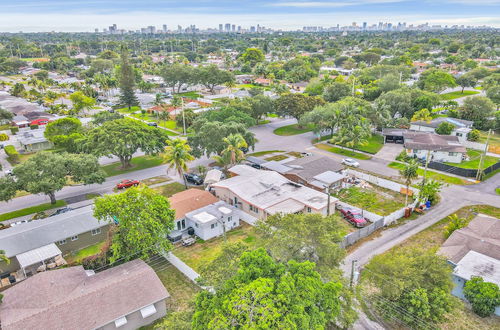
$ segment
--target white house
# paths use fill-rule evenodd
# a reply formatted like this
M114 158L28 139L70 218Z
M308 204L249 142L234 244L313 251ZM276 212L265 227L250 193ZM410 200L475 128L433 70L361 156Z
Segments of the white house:
M467 141L467 135L472 129L473 122L465 120L454 118L443 117L439 117L432 120L428 122L424 121L418 121L412 122L410 126L410 130L422 132L430 132L435 133L436 128L441 124L445 122L452 124L455 128L449 135L456 136L461 143Z
M328 204L328 200L330 200L330 209L333 213L337 199L332 197L329 199L327 194L291 181L278 173L273 171L259 170L247 165L236 165L229 170L234 176L228 179L221 181L210 186L217 197L253 216L262 219L278 213L297 213L301 212L327 214Z
M461 145L461 144L456 136L439 135L429 132L419 132L409 131L404 133L403 132L404 142L404 146L408 155L411 157L416 157L422 160L426 160L429 152L430 152L430 161L440 162L461 163L465 156L467 151L465 147Z
M204 240L208 240L214 237L220 236L224 233L240 225L239 211L233 207L222 201L217 202L188 213L185 216L189 226L193 227L197 236Z

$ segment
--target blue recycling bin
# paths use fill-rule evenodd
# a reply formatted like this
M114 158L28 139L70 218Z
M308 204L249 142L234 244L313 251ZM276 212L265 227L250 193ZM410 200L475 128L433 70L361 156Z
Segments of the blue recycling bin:
M426 208L430 208L431 206L431 201L427 201L426 204L425 202Z

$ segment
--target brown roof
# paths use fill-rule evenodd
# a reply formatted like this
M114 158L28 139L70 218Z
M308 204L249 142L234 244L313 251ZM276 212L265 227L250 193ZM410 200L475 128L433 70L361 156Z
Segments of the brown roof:
M454 231L451 236L447 239L441 247L438 253L446 257L455 264L458 262L471 250L499 260L500 260L500 220L495 218L484 216L477 216L465 227Z
M2 330L19 329L94 329L102 326L130 313L169 297L169 294L152 268L143 261L137 259L95 274L88 276L82 266L78 266L39 273L19 283L3 292L4 296L3 301L0 305L0 318Z
M295 174L307 181L311 181L315 179L313 178L318 175L327 171L339 172L344 169L344 166L339 162L329 157L316 155L304 157L302 158L298 158L292 161L283 164L292 168L291 171L286 172L286 174Z
M177 193L173 195L169 198L172 209L174 209L176 213L175 220L180 219L184 217L186 213L196 210L200 208L214 203L220 201L213 195L208 191L192 188L187 190Z
M418 132L408 131L403 133L404 140L404 144L405 148L410 149L416 149L437 151L454 152L466 153L466 148L460 144L457 136L440 135L428 132Z

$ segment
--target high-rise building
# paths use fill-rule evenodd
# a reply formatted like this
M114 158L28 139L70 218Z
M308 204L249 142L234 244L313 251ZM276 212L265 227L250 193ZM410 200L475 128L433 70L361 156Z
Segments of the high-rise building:
M242 28L241 26L238 26L237 29L238 32L241 32Z
M219 24L219 32L223 32L223 24Z
M363 30L366 30L367 28L367 22L363 22Z
M164 32L166 33L168 30L166 23L165 25L164 23L162 27L163 31Z
M97 28L95 28L95 33L98 33L99 31L99 29Z
M235 32L236 30L236 25L234 24L232 24L231 29L232 32Z
M230 23L226 23L225 26L225 32L230 32L231 28L231 24Z
M251 26L250 28L250 32L255 32L256 30L255 26Z

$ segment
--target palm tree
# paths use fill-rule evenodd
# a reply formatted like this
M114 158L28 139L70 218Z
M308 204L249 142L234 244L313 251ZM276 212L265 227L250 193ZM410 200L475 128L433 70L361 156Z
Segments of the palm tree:
M403 169L400 170L400 174L403 178L405 181L406 186L405 203L405 208L408 204L408 197L409 187L414 179L418 178L418 170L419 166L418 162L414 159L412 159L407 163L405 164Z
M212 158L216 161L217 165L222 167L223 168L223 172L227 175L228 166L231 165L231 154L229 153L222 153L224 154L212 156L214 157Z
M432 120L432 117L428 109L424 108L420 110L415 112L411 119L412 122L417 121L424 121L428 123ZM419 126L419 132L420 130L420 124Z
M163 122L164 123L170 119L170 114L166 111L158 111L157 114L158 120Z
M241 134L232 134L222 140L227 144L227 147L222 151L221 155L229 154L230 163L232 166L244 158L244 152L240 149L249 147L247 143Z
M170 169L174 168L183 180L187 190L187 182L184 176L184 172L188 170L187 163L195 159L195 157L190 154L191 148L184 140L177 138L178 139L168 140L164 151L163 158L164 163L166 163Z

